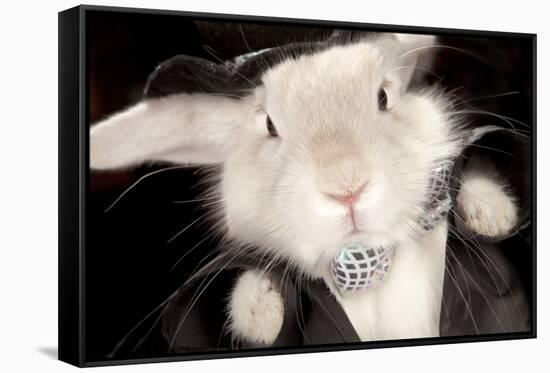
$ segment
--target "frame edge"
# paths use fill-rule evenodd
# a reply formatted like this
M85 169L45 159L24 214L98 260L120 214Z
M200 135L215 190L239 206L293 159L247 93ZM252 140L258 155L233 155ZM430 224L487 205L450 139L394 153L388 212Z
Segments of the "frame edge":
M81 219L80 196L80 155L81 151L80 140L80 46L81 7L74 7L58 13L58 170L58 325L58 359L72 365L83 366L83 358L81 324L81 273L80 262L81 257L80 232Z

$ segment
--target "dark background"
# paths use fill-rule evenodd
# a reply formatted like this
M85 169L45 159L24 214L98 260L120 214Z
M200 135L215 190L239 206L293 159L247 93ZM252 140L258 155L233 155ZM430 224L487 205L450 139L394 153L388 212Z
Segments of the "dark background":
M119 195L142 176L170 165L157 163L142 166L132 170L111 172L91 172L88 206L86 261L86 348L88 361L104 360L123 336L172 292L217 242L217 237L208 238L176 267L172 267L188 248L193 247L207 236L208 224L196 224L172 242L167 243L174 235L204 213L201 202L178 204L173 202L197 198L202 190L197 184L202 179L197 169L173 170L159 173L142 181L107 212L104 211ZM179 16L90 11L87 15L87 53L89 100L89 122L93 123L136 102L141 98L146 80L157 64L177 54L194 55L215 61L227 59L252 50L304 40L311 41L329 36L333 29L328 27L303 27L291 24L275 25L268 22L225 22ZM477 100L470 103L477 108L513 118L526 124L514 124L529 135L532 121L533 52L531 38L490 37L466 37L442 35L439 43L470 51L465 53L450 49L438 50L432 71L436 74L426 77L428 83L439 83L464 100L516 91L520 93L501 97ZM530 297L532 293L532 253L518 252L511 240L503 249L517 268ZM504 124L494 116L470 116L471 125ZM516 170L530 187L529 167ZM531 242L530 232L523 232L522 238ZM529 205L531 200L525 199L522 203Z

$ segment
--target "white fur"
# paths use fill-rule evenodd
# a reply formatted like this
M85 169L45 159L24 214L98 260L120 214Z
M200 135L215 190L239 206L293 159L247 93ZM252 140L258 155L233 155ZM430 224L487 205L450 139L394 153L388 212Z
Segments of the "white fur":
M517 208L514 202L514 198L507 193L506 188L506 184L499 180L498 176L491 174L491 169L483 168L477 166L466 170L460 190L457 197L457 209L459 215L469 229L476 234L480 234L492 237L508 234L516 225L518 221L518 215Z
M284 302L282 297L276 287L267 276L258 271L249 270L240 275L236 283L230 298L228 310L228 327L232 336L238 339L243 339L254 343L269 344L273 343L278 335L283 323L284 311Z
M91 133L91 166L97 168L111 168L131 165L150 159L203 164L223 162L222 182L213 189L223 200L221 215L229 236L237 242L258 247L265 253L285 259L307 277L325 279L363 340L437 336L443 278L446 229L444 224L424 237L416 220L427 202L430 169L436 161L457 156L461 148L446 99L435 90L409 92L407 88L418 60L419 48L434 42L434 37L404 37L384 37L330 48L324 51L285 60L265 73L260 86L244 99L185 94L142 103L97 125ZM262 343L272 343L282 322L282 297L258 274L247 272L239 279L229 303L230 329L234 336ZM396 246L394 264L386 281L379 289L370 290L359 296L342 298L332 286L329 272L330 262L343 245L357 240L369 245ZM347 208L330 197L352 191L367 183L355 205L355 231ZM379 111L377 97L381 86L387 90L389 111ZM280 136L270 137L266 129L266 115L270 116Z

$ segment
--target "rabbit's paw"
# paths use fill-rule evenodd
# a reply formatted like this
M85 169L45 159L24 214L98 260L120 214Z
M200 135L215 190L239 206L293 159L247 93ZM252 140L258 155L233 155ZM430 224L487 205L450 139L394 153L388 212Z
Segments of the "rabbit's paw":
M518 210L515 204L514 198L506 192L506 185L493 178L488 177L477 173L467 174L462 184L457 197L457 211L466 226L473 233L493 237L501 236L509 233L516 226L518 219Z
M229 303L228 315L229 329L233 338L250 342L268 345L273 343L277 337L283 324L284 310L284 301L281 295L270 279L259 271L250 270L243 273L238 279L232 292Z

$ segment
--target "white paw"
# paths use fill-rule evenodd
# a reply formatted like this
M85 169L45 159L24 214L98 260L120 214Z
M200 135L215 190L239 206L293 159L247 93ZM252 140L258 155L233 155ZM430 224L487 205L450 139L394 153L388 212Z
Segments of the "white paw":
M242 274L237 281L230 298L228 313L229 329L233 337L255 343L272 344L277 337L283 324L284 310L284 301L281 295L270 279L259 271L254 271L250 270Z
M466 175L457 197L457 207L458 213L463 220L466 226L474 233L494 237L504 235L508 233L516 226L518 219L518 211L513 198L506 191L506 186L492 178L476 173L470 175Z

